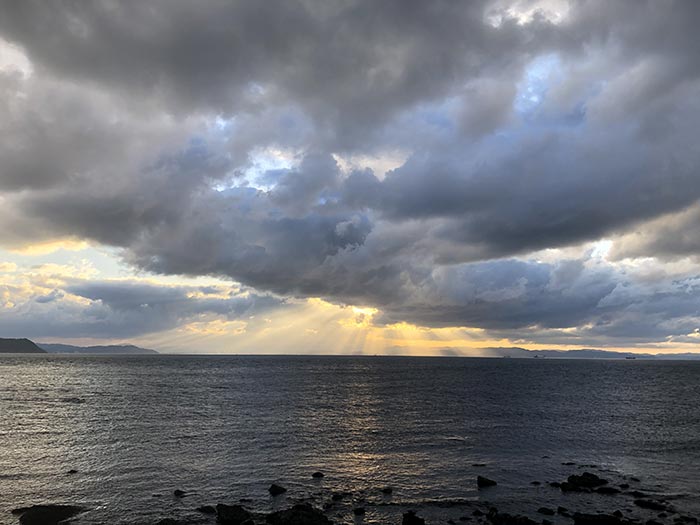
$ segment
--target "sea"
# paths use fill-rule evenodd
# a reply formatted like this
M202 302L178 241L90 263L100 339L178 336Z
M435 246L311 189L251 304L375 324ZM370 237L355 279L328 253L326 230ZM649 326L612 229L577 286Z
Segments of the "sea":
M414 510L429 523L455 522L481 505L556 523L573 523L569 517L537 514L541 506L584 512L621 511L638 518L671 523L675 513L700 516L700 362L685 361L301 356L128 356L0 355L0 523L18 523L11 509L45 503L78 505L87 509L72 521L77 524L150 524L169 517L177 523L215 523L215 518L197 511L198 506L240 503L254 512L271 512L304 500L322 509L337 524L399 524L405 511ZM633 496L566 493L549 484L588 471L608 480L610 486L626 486L667 502L675 510L658 519L657 512L636 507ZM287 493L273 498L267 491L273 482L286 487ZM478 489L477 475L497 481L496 487ZM352 509L364 507L365 515L356 516ZM185 497L174 497L175 489L185 491ZM319 470L324 478L311 477Z

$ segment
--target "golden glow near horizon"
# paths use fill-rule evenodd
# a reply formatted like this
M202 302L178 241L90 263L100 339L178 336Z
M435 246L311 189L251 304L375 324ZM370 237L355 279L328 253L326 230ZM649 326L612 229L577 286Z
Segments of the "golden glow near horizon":
M337 305L319 298L297 299L289 298L283 307L275 308L260 314L231 319L223 315L204 314L185 320L178 326L159 332L129 338L111 339L43 337L42 342L60 342L89 345L129 342L167 352L235 354L322 354L405 355L458 355L477 356L484 355L483 349L497 347L520 347L532 350L560 350L599 347L607 350L660 353L693 351L692 343L678 343L672 340L638 347L602 347L598 345L552 344L526 340L493 339L484 329L465 327L430 328L405 322L381 324L381 310L367 305ZM47 297L73 280L97 280L107 283L137 283L166 288L191 286L187 299L224 299L232 293L245 298L249 292L235 283L212 277L192 278L137 274L117 261L113 252L99 250L79 242L56 241L21 251L0 251L0 311L24 308L30 311L38 306L33 303L36 298ZM94 301L61 291L61 299L67 307L88 308ZM557 330L571 340L580 328L572 327ZM687 334L688 340L700 342L700 330ZM199 287L207 287L206 294Z

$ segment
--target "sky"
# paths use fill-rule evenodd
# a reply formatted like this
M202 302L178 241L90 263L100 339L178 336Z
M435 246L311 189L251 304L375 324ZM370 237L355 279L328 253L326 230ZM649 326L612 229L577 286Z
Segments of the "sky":
M433 355L478 355L480 347L515 346L533 349L595 348L648 352L700 351L700 45L700 2L693 0L580 0L366 1L344 0L87 2L23 0L0 4L0 336L79 344L133 343L172 353L341 353Z

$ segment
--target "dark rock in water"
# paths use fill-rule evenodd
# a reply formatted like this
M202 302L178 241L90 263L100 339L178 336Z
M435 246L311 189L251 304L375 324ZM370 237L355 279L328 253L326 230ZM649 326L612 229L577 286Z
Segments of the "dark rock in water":
M547 515L551 515L550 516L555 514L555 511L552 509L545 507L540 507L537 512L541 514Z
M664 511L668 510L668 506L663 503L651 500L635 499L634 504L642 508L660 511Z
M186 496L188 494L184 491L179 489L175 489L177 490L174 490L173 495L178 498L182 498Z
M298 504L289 509L272 513L266 516L266 522L272 525L332 525L332 523L321 511L314 508L308 504Z
M385 487L381 489L381 492L386 495L391 495L393 492L393 488L391 487Z
M210 505L203 505L199 507L198 506L196 510L204 514L216 514L216 508Z
M473 462L472 467L484 467L488 464L484 463L474 463Z
M561 464L565 466L572 466L577 464L574 462L562 462Z
M608 481L597 476L597 475L587 472L585 472L580 475L572 475L567 478L567 482L572 485L584 488L592 488L608 484Z
M619 510L615 510L617 511L613 512L613 515L619 518L621 518L623 517L623 513Z
M562 484L558 482L549 482L549 485L552 487L557 488L561 488L561 486Z
M360 516L365 515L366 512L364 508L363 507L353 508L353 514L357 516Z
M252 520L252 514L240 505L233 505L217 504L216 508L217 520L220 523L227 525L241 525Z
M421 518L416 515L415 511L409 511L403 514L402 525L425 525L425 519Z
M640 479L636 477L630 477L629 479L632 481L636 482L640 482Z
M626 490L627 489L631 486L630 485L626 483L624 483L619 485L620 489Z
M497 482L493 480L486 478L482 476L477 476L477 484L478 488L483 488L495 486L497 485Z
M315 471L312 475L313 478L319 479L324 477L324 475L322 472L318 471L316 473Z
M85 509L78 506L66 505L36 505L29 507L12 510L12 513L20 516L19 521L21 525L55 525L76 515Z
M269 493L273 496L277 496L287 492L287 489L279 485L273 483L268 489Z
M603 486L595 489L595 492L600 494L607 495L612 495L619 494L621 491L618 489L613 487Z
M67 474L72 475L79 473L77 472L79 471L75 469L71 469L67 471Z
M567 508L562 506L558 506L557 509L557 513L564 515L568 513L569 512Z
M601 514L593 514L575 513L573 517L574 519L574 525L620 525L626 523L615 515Z
M531 481L530 484L534 486L540 486L541 484L541 482L539 481Z
M519 515L511 515L507 513L500 513L492 508L487 517L490 522L495 525L539 525L537 522L525 516Z

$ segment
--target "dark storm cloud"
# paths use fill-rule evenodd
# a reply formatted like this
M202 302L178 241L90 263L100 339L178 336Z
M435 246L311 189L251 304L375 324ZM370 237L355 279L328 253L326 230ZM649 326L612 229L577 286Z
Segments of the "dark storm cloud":
M530 254L536 250L567 247L605 237L614 238L611 258L697 255L699 242L684 232L698 220L692 213L669 219L700 201L700 151L695 144L700 120L700 51L694 24L700 19L698 2L680 0L672 3L582 1L563 3L559 22L542 11L524 20L510 8L538 2L243 2L6 2L0 6L0 37L26 54L32 71L0 70L0 221L0 243L11 246L69 236L120 247L125 260L137 267L158 273L224 276L265 291L380 307L380 322L408 321L431 326L479 326L493 331L530 330L542 337L565 328L586 326L587 333L634 339L639 334L655 337L644 324L668 314L658 333L685 335L699 314L666 277L660 278L661 293L652 293L611 263L594 263L590 256L539 264ZM395 151L404 159L386 174L363 166L368 158L384 158ZM121 313L117 291L102 290L101 304ZM263 160L272 150L285 159L279 167ZM626 301L610 303L623 287L631 292ZM161 317L169 327L179 316Z
M228 320L247 319L255 315L286 306L284 300L265 294L250 293L232 289L185 286L167 286L134 281L103 281L68 278L48 294L26 297L12 308L4 312L0 322L0 330L9 336L36 337L85 337L128 338L176 328L186 323L219 319ZM0 293L9 287L0 285Z

